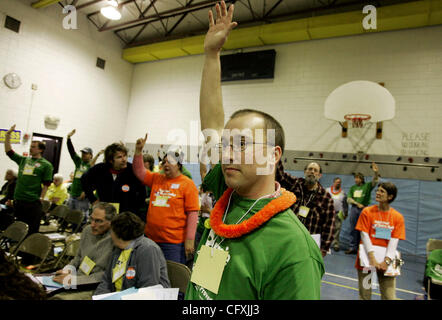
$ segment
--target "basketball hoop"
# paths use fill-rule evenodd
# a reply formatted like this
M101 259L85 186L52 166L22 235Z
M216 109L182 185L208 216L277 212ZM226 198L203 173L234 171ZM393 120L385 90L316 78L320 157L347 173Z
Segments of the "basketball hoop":
M367 114L346 114L344 117L345 120L351 122L352 129L353 128L360 128L364 127L367 121L371 119L371 115Z

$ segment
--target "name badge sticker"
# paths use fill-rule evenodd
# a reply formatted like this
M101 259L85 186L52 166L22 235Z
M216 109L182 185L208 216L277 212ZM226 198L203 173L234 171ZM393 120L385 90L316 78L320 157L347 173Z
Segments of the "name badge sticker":
M218 291L228 256L228 252L223 250L210 247L206 245L202 245L193 269L190 281L205 288L218 295Z
M359 198L363 196L363 191L361 190L355 190L354 192L354 196L355 198Z
M33 175L34 173L34 171L35 167L31 165L27 164L25 164L25 166L23 170L23 175Z
M171 189L179 189L180 184L172 184L171 187Z
M310 210L311 209L305 206L301 206L299 209L299 215L305 218L305 216L306 218L308 214Z
M93 269L96 263L87 256L85 256L85 257L80 265L80 269L85 275L89 275L90 273Z
M383 227L376 227L375 230L376 232L374 236L375 238L389 240L391 239L391 229Z

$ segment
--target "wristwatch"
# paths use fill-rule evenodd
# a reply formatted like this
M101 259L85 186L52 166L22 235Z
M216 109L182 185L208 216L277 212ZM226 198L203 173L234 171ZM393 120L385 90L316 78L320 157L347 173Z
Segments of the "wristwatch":
M392 261L389 257L385 257L384 262L385 260L386 265L389 266L392 262Z

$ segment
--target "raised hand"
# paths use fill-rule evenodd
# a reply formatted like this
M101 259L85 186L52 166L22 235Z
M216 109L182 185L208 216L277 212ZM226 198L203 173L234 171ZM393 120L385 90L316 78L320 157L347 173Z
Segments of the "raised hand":
M14 130L15 132L16 125L15 124L5 133L8 135L10 135Z
M372 162L372 170L376 173L380 172L379 171L378 167L375 162Z
M211 10L209 10L209 29L205 37L204 46L206 53L218 53L221 49L227 39L230 32L233 28L237 26L237 23L232 21L234 9L234 4L230 5L229 9L227 10L225 2L221 0L221 4L217 3L215 7L216 11L216 21L214 18L213 14Z
M76 129L74 129L66 136L69 138L70 138L76 133Z
M137 139L135 149L135 153L137 154L141 154L147 140L148 134L146 133L144 138L141 138Z

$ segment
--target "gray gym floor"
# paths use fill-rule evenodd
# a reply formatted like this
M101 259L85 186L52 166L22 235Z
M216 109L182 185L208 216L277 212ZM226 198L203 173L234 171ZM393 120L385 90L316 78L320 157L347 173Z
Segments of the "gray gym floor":
M357 271L354 267L356 255L346 255L342 249L337 252L333 251L324 258L325 268L325 274L322 279L321 296L321 300L359 300L358 290ZM404 264L401 268L402 275L396 278L396 295L398 299L407 300L414 300L416 297L425 293L422 284L422 280L424 275L425 263L424 259L420 258L403 256ZM379 288L372 290L372 300L380 300Z

